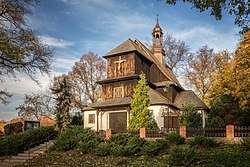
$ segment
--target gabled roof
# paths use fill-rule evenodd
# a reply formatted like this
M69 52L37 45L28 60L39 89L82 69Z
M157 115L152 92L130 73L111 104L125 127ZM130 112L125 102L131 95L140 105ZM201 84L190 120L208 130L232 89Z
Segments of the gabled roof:
M155 90L151 88L148 88L148 96L149 94L150 105L170 105L176 107L172 102L165 97Z
M198 109L209 110L209 109L203 102L194 92L190 90L186 90L181 92L177 95L175 100L174 103L178 108L180 108L184 105L190 103L194 105L194 108Z
M89 110L97 108L115 107L118 106L129 106L131 104L132 100L132 98L130 97L123 97L125 98L120 98L110 99L103 101L99 101L94 103L86 109L84 110ZM149 87L147 91L149 96L150 105L170 105L176 107L173 103L166 98L158 92L155 90Z
M122 106L126 106L130 105L131 101L132 103L132 98L128 97L123 97L125 98L120 98L110 99L103 101L99 101L94 103L89 107L94 108L102 108L111 107Z
M173 73L171 69L167 66L164 66L154 55L149 49L142 44L139 40L135 39L133 42L142 50L144 54L142 55L144 55L151 58L157 67L162 71L165 76L175 83L182 89L184 90L183 88L180 84L176 77Z
M144 55L142 50L129 38L121 44L117 46L117 47L113 49L109 52L103 56L105 58L119 54L123 53L134 52L138 52L143 55L149 60L152 61L152 59L146 55Z
M113 49L105 55L103 57L105 58L116 55L124 53L133 52L138 52L143 56L155 64L163 73L167 78L175 83L182 89L184 90L182 86L180 84L176 77L173 73L171 69L167 66L162 64L147 47L144 46L139 40L135 39L132 41L130 38L115 48Z

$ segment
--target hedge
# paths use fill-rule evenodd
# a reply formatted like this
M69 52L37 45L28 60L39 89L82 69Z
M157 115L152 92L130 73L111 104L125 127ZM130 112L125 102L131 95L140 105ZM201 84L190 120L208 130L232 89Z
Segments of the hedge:
M56 133L53 127L39 127L41 128L34 129L17 134L7 135L9 136L4 136L0 138L0 156L11 155L15 155L28 149L35 146L40 144L46 140L48 136L49 136ZM52 135L51 138L53 137Z

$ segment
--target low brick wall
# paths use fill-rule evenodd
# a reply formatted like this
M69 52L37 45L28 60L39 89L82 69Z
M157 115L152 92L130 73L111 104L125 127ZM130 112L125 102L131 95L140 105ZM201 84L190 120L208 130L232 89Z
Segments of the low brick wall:
M223 136L207 137L215 139L220 142L225 143L233 143L240 144L242 140L243 137L235 137L235 129L234 125L227 125L226 128L223 129L226 130L226 134L225 136L225 132ZM140 128L138 137L139 135L141 138L145 138L145 139L150 141L152 140L161 139L161 135L148 135L146 134L150 132L149 130L148 132L146 128ZM187 127L185 126L180 126L178 133L183 137L187 139L188 140L192 139L194 137L188 137ZM107 129L106 132L106 139L108 139L110 138L112 134L112 130L111 129ZM161 133L163 131L160 131L157 133ZM246 136L250 136L250 134L249 134ZM244 134L245 136L247 135L245 134ZM216 129L215 127L214 129ZM204 132L205 134L205 131Z

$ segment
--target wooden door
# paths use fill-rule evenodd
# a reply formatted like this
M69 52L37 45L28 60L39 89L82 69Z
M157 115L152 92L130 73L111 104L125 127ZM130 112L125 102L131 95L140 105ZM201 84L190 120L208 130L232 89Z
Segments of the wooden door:
M179 128L179 117L177 116L164 116L164 128Z
M117 112L115 113L109 113L109 128L113 130L111 131L118 132L122 132L127 130L127 112Z

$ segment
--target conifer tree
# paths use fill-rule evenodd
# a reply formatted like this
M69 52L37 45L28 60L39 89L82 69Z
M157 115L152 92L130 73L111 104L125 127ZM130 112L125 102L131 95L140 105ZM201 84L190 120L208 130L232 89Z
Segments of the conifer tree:
M70 98L71 98L69 82L68 81L68 76L64 75L56 77L54 79L53 87L51 88L52 92L56 97L55 99L56 101L56 107L55 111L56 119L56 126L59 131L64 130L68 128L70 124L70 120L69 111L71 106L71 102Z
M147 128L152 129L157 128L157 124L153 118L153 114L148 108L150 105L149 101L149 97L147 93L147 88L148 88L146 80L145 74L141 74L140 77L140 79L134 91L133 102L132 100L131 107L131 112L129 120L129 124L128 129L131 130L138 130L141 128Z

